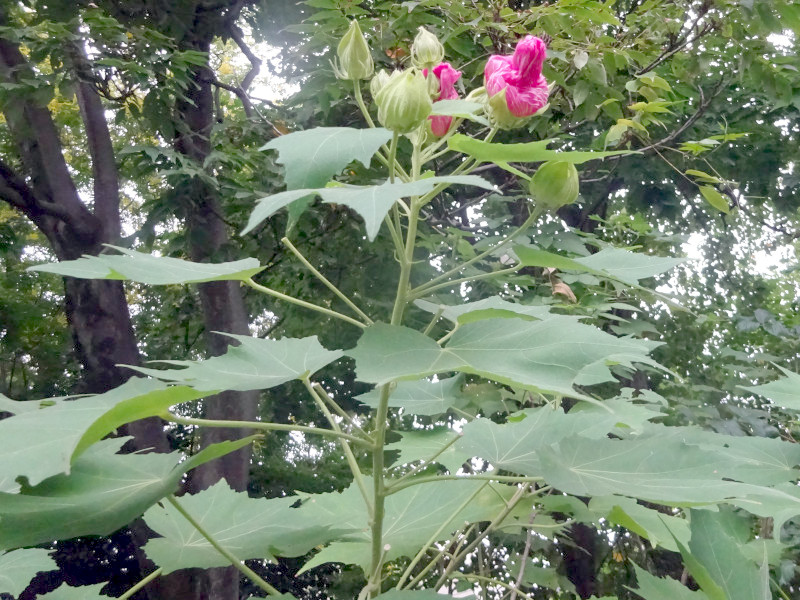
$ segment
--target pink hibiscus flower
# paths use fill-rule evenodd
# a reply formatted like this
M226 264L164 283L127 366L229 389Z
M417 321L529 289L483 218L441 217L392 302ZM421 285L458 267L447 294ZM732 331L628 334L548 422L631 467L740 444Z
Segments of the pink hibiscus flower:
M461 71L456 70L448 62L442 62L432 69L433 74L437 79L439 83L439 95L436 100L447 100L458 99L458 94L455 88L455 83L461 76ZM452 124L452 116L437 115L429 116L432 132L439 137L444 136L449 130ZM423 73L427 76L427 70Z
M512 56L492 55L487 62L485 69L485 87L490 98L505 89L507 106L511 114L520 118L531 116L543 107L547 102L549 92L547 82L541 73L546 54L546 45L540 38L529 35L518 42Z

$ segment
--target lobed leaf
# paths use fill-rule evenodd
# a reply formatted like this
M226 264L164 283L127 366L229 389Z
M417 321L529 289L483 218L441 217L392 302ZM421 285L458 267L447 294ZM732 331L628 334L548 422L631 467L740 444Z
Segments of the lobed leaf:
M42 410L28 411L0 421L0 439L4 440L0 452L0 490L13 493L19 487L12 483L18 476L26 477L30 485L34 485L51 476L61 473L70 473L70 462L87 447L123 424L141 418L158 414L171 405L203 397L197 391L182 387L167 388L166 384L140 378L133 378L121 386L103 394L70 401L63 401Z
M498 382L543 392L592 400L577 391L573 386L584 372L606 372L611 379L606 363L628 364L632 361L654 364L647 356L647 344L633 339L620 339L578 322L572 317L552 316L546 321L525 321L518 319L487 319L463 325L458 329L444 348L423 334L407 328L378 323L366 329L355 348L347 353L356 360L356 376L363 381L379 384L402 379L416 379L438 373L454 371L476 374Z
M699 590L693 591L676 580L668 577L660 578L651 574L634 564L638 588L636 589L628 587L628 589L645 600L709 600L709 597L703 592Z
M432 177L411 182L401 183L392 183L387 181L379 185L365 186L339 186L285 191L261 199L251 214L247 225L241 234L246 234L278 210L305 196L320 195L323 202L348 206L363 217L368 238L372 242L377 235L386 215L397 200L406 197L423 195L434 189L437 185L446 184L468 185L490 190L494 189L493 184L477 176L471 175Z
M18 494L0 493L0 550L33 545L87 535L107 535L127 524L165 496L174 491L187 471L220 456L236 450L252 442L257 435L239 440L211 445L188 460L182 461L182 453L115 454L127 438L106 439L91 447L74 462L70 475L56 475L33 487L25 488Z
M464 382L464 376L457 376L436 381L423 380L398 382L389 399L389 406L395 408L402 408L407 414L426 415L434 415L443 414L461 398L461 387ZM359 395L355 399L373 408L377 408L380 397L380 390L376 388L368 393Z
M224 390L244 391L271 388L315 372L343 355L342 351L329 351L320 344L316 336L301 338L285 338L280 340L264 339L224 333L239 342L239 346L230 346L225 354L200 361L163 360L154 362L180 366L185 368L164 370L131 366L133 370L168 381L182 383L195 389L211 391Z
M744 389L767 398L779 407L795 411L800 411L800 375L782 368L780 369L787 377L771 382L756 386L740 386Z
M458 305L437 304L426 300L418 300L413 303L424 311L434 314L443 309L441 316L454 323L465 323L490 318L501 318L510 317L542 320L550 315L550 307L543 305L525 305L507 301L497 296Z
M368 167L372 157L380 147L391 139L392 133L384 128L360 129L341 127L321 127L303 131L295 132L275 138L260 148L260 150L272 149L278 152L278 163L283 165L285 170L285 181L288 189L310 188L322 186L334 175L340 172L352 161L357 160Z
M520 245L514 245L514 251L524 266L543 267L555 268L559 270L572 270L592 273L604 277L620 281L627 284L636 285L639 280L655 276L671 269L687 260L683 258L661 257L642 254L616 248L607 248L589 256L572 259L538 249Z
M741 549L750 537L750 522L743 517L736 515L729 510L714 512L706 510L691 510L691 535L689 549L693 557L704 566L712 580L721 588L727 600L771 600L772 596L769 586L769 581L764 582L755 563L744 556Z
M31 580L37 573L49 571L58 569L58 565L50 556L50 550L42 549L21 549L5 553L0 552L0 594L9 594L13 596L18 596L27 588Z
M456 444L456 451L471 457L479 457L491 463L494 467L527 476L539 476L543 472L538 455L539 450L572 436L581 436L586 439L604 439L619 426L638 428L648 420L663 415L622 400L603 402L603 408L594 405L564 413L560 408L554 409L548 406L522 411L513 422L499 424L484 418L474 420L463 427L461 437Z
M184 495L179 500L182 506L220 544L241 560L279 556L301 556L318 545L349 533L348 528L319 525L300 518L298 510L291 507L298 501L297 497L265 499L248 497L247 493L233 491L223 480L210 488L194 495ZM149 508L145 516L146 524L162 537L152 539L143 547L149 558L162 568L165 574L184 568L207 568L227 566L228 562L169 502Z
M532 162L561 161L576 164L581 164L589 161L613 156L629 154L636 154L636 152L627 150L594 152L590 151L556 151L547 149L547 146L556 140L550 139L526 143L509 144L491 143L475 139L462 134L455 134L448 141L448 147L452 150L466 154L482 162L492 162L501 166L511 162Z
M250 258L224 263L197 263L175 258L156 256L106 244L121 254L103 254L95 256L87 255L79 259L29 267L29 271L47 272L75 278L124 280L156 285L196 283L227 280L246 280L264 269L255 258Z

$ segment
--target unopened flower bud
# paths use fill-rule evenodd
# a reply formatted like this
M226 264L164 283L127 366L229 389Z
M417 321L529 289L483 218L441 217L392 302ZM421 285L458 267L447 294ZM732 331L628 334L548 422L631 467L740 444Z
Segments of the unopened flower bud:
M381 89L387 84L390 78L389 74L386 70L382 70L375 74L375 75L370 82L370 91L373 98L376 98Z
M338 66L333 66L338 78L349 80L355 80L368 79L374 73L374 64L368 44L361 31L357 21L352 20L348 30L340 42L337 49L338 59Z
M432 110L432 102L428 92L426 78L418 71L410 69L403 71L397 71L392 74L387 82L378 93L375 100L378 105L378 118L381 124L388 129L401 134L409 133L417 128L430 114Z
M411 52L412 64L419 69L430 69L444 60L444 48L436 36L423 27L419 27L419 31L414 40L412 45Z
M541 165L536 172L530 182L530 191L537 205L550 211L554 211L561 207L572 203L577 199L579 192L579 175L574 164L563 161L550 161Z

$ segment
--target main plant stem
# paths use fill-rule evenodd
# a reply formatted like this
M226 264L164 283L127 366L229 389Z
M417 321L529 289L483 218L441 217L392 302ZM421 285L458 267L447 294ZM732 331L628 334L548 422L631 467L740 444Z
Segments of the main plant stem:
M373 457L373 511L371 523L371 568L365 592L366 597L373 598L380 594L381 588L383 559L386 554L383 541L383 523L385 515L385 499L388 494L385 476L384 450L388 416L388 403L391 390L389 383L380 388L380 398L376 414ZM391 325L401 325L406 307L410 297L410 277L413 264L419 214L422 204L419 197L410 197L407 228L403 251L399 256L400 270L395 300L390 321ZM419 180L421 169L421 153L418 141L413 147L411 181ZM396 136L391 147L396 150Z

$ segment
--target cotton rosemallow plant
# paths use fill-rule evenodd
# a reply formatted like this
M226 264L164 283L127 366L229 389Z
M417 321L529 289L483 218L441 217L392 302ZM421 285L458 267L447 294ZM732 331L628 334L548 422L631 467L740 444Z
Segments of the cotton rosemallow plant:
M339 50L340 60L367 128L325 127L283 135L264 145L284 167L287 190L262 198L253 210L245 234L284 207L300 214L313 198L349 208L364 221L365 239L356 252L370 252L369 241L382 234L393 250L381 264L395 264L394 300L365 303L327 278L285 237L286 251L331 292L314 303L263 285L256 258L220 264L201 264L114 247L103 254L36 268L70 277L122 279L156 286L228 280L354 328L361 336L354 348L324 348L317 337L271 339L236 334L226 354L204 360L163 361L163 368L130 366L141 375L104 394L72 400L17 403L0 395L0 411L15 415L0 421L0 569L0 593L21 594L29 578L56 565L46 549L55 540L108 534L140 517L159 535L142 548L157 567L121 597L129 598L154 578L177 570L232 565L268 595L291 599L243 562L304 555L306 571L328 562L350 565L364 572L358 599L428 600L457 585L521 597L535 584L525 576L529 565L546 574L535 585L561 587L558 573L542 569L543 559L531 554L531 536L546 540L572 519L629 525L638 535L682 553L701 591L689 591L675 581L639 578L645 600L668 597L724 598L721 579L734 572L745 599L770 597L761 566L737 549L750 530L739 522L743 511L786 519L800 513L794 465L800 464L800 446L777 439L736 437L652 423L663 416L657 394L600 396L637 368L659 369L648 353L655 343L631 336L619 337L584 322L594 315L615 323L625 295L641 290L641 282L682 262L608 246L593 254L580 247L571 258L540 247L536 224L541 215L578 198L578 164L621 152L553 151L546 140L510 145L490 142L503 124L487 127L481 111L497 115L497 107L456 100L437 108L422 72L418 68L379 77L372 107L364 104L359 86L371 68L367 43L354 23ZM223 481L197 494L175 495L187 471L279 431L339 445L353 481L343 492L266 499L235 492ZM429 205L447 188L457 184L464 203L475 189L501 194L491 181L471 174L480 164L493 163L516 174L524 191L528 176L508 163L544 163L530 183L529 215L519 228L480 238L465 255L449 250L433 259L421 240ZM194 419L196 401L221 390L266 390L296 381L306 396L290 400L312 404L326 424ZM525 37L511 57L490 57L486 73L488 103L500 97L513 118L531 118L546 100L546 85L540 73L545 49L537 38ZM196 454L119 454L124 439L103 439L120 425L151 416L192 428L238 428L256 435L209 446ZM577 272L601 283L605 305L596 298L563 311L553 296L521 302L542 287L520 270L532 267ZM483 572L475 555L490 536L502 532L504 540L529 540L513 572ZM325 384L325 367L347 356L356 371L347 377L374 388L356 399L364 409L354 416L352 399ZM369 165L375 157L384 173L359 186L336 180L353 160ZM430 115L475 120L467 134L426 135ZM458 71L441 62L437 95L446 97ZM96 586L55 592L53 597L101 598ZM452 155L450 173L428 172L434 157ZM495 281L499 295L475 297L478 282ZM409 159L398 156L398 137L408 137ZM411 415L416 430L404 429L396 414ZM675 509L693 507L690 525ZM736 505L737 513L716 508L721 502ZM672 507L662 513L651 506L660 503Z

